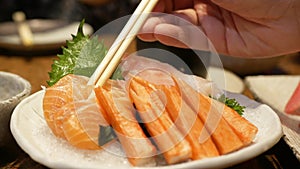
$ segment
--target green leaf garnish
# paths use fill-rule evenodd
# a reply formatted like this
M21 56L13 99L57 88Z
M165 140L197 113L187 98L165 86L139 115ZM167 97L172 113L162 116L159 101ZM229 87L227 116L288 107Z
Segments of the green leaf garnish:
M103 41L99 43L98 36L94 36L88 41L86 43L82 48L80 54L77 59L75 63L74 71L73 73L77 75L81 75L89 77L93 74L98 65L100 64L107 52L107 50L104 45Z
M72 40L67 40L66 47L62 47L62 54L58 54L58 60L54 60L52 65L52 69L49 73L49 81L47 81L48 85L51 86L53 85L63 77L69 74L83 75L84 76L90 77L106 55L107 51L106 47L104 45L103 41L99 41L98 35L91 38L87 35L84 35L83 30L84 20L82 20L79 26L76 36L72 35ZM120 79L122 78L120 70L119 71L119 67L115 72L112 77L114 79Z
M83 30L84 20L82 20L79 26L76 36L72 35L72 40L67 40L66 42L66 46L68 47L62 47L62 54L57 55L59 59L54 61L52 65L52 70L48 73L50 78L47 82L49 86L53 85L63 77L69 74L72 74L75 66L76 61L83 47L89 40L89 36L87 36L83 34Z
M245 106L240 105L236 100L237 99L231 98L226 97L223 93L218 99L215 99L214 97L214 99L219 101L223 103L234 110L240 115L243 115L243 111L244 113Z

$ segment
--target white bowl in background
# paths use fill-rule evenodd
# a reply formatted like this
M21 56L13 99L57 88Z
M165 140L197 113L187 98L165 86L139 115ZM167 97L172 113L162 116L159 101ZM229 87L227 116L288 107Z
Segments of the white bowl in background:
M7 72L0 71L0 147L1 147L8 143L8 141L12 138L9 125L11 116L13 110L19 102L29 95L31 91L31 86L29 82L23 78L15 74Z

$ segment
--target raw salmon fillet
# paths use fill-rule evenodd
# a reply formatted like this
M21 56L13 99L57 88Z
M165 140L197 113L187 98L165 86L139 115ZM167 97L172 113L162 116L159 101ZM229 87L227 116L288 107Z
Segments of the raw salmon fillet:
M155 165L156 148L146 136L135 118L135 111L131 102L124 87L125 86L124 81L118 81L108 80L104 87L99 87L95 88L95 92L99 102L106 110L106 115L110 123L115 131L122 146L125 152L130 163L134 166L140 166Z
M155 84L162 84L166 85L174 83L170 76L174 76L182 80L189 85L193 87L193 89L206 95L210 95L214 96L224 92L218 88L214 83L198 76L185 74L169 64L161 62L157 60L144 57L135 55L131 55L125 58L120 65L122 71L122 75L126 81L131 79L132 76L139 76L148 81Z
M47 123L53 134L61 138L66 139L69 143L78 148L85 149L101 149L98 145L99 126L109 126L102 113L103 111L101 107L97 104L95 96L89 98L90 94L94 92L92 87L87 87L88 78L82 76L70 75L72 74L66 76L61 79L54 85L46 89L45 94L43 100L43 106L44 116Z
M157 85L152 84L137 77L136 79L145 86L149 86L152 90L149 92L155 92L155 90L161 90L163 93L159 95L160 99L165 102L166 107L167 111L173 122L180 131L186 138L190 144L192 148L192 159L195 160L210 157L218 156L219 153L202 122L198 117L196 112L191 109L182 98L177 90L175 86ZM199 139L201 134L208 136L202 143Z
M236 112L236 111L220 102L216 101L215 102L215 106L220 108L217 108L224 111L222 113L224 118L228 123L241 140L243 142L244 146L246 146L252 143L258 131L258 128ZM210 98L205 97L208 99Z
M180 132L174 124L166 111L163 103L159 98L158 94L154 92L150 92L148 86L143 86L135 76L129 82L130 97L137 109L139 114L149 133L163 155L165 159L168 164L172 164L181 162L186 161L191 157L192 153L191 148L188 142Z
M177 84L181 90L183 97L191 107L194 111L198 111L203 112L204 107L207 111L212 113L217 111L218 112L216 118L220 117L219 120L223 121L223 123L230 127L231 131L227 131L231 133L233 132L242 142L243 146L246 146L250 144L253 140L258 131L257 127L255 126L247 120L232 109L220 102L210 98L206 96L201 93L196 93L195 90L183 81L179 79L175 79ZM205 115L206 113L203 114L206 116L210 116L214 114L209 114ZM236 146L237 149L240 146ZM223 153L224 153L228 151L224 151ZM220 143L221 145L221 141L220 139Z
M50 87L45 90L45 94L43 100L43 104L44 116L48 125L54 134L59 137L65 138L62 126L64 115L63 107L68 104L73 102L75 100L79 100L83 99L83 98L80 92L76 93L72 91L76 90L80 90L78 89L84 84L87 82L87 78L72 75L68 75L60 79L54 86Z
M100 114L99 111L100 108L96 102L94 97L89 100L75 101L63 107L65 116L64 118L62 127L67 141L72 145L78 148L84 149L88 149L92 150L101 149L98 143L98 138L100 133L99 130L99 126L108 126L108 124Z
M197 115L197 113L192 110L182 98L175 87L169 87L163 86L163 90L166 95L167 99L167 110L173 121L180 130L186 137L192 147L192 159L194 160L211 157L219 156L218 150L213 141L209 135L209 133L204 126L204 125ZM202 142L200 136L205 137Z

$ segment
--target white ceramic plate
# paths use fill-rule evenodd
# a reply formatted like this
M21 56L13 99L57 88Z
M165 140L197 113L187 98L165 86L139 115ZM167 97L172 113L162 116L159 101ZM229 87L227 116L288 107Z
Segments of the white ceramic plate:
M11 130L14 137L23 150L29 154L31 158L40 163L51 168L130 168L130 165L124 157L117 156L104 150L100 151L91 151L75 149L63 140L56 138L50 131L43 117L42 102L44 91L39 91L22 101L16 108L13 113L11 120ZM254 101L242 95L231 93L227 96L236 98L241 104L247 107L245 111L244 116L255 125L258 127L258 133L253 144L235 152L217 157L183 163L175 165L165 166L161 166L158 168L167 168L171 169L180 168L223 168L237 164L252 158L266 151L279 141L282 135L282 130L280 120L274 111L266 105ZM111 152L122 152L122 149L114 147L114 149L110 149Z
M260 75L262 76L249 76L245 78L245 82L253 94L255 95L256 99L271 106L276 112L280 118L283 125L284 138L287 143L291 148L295 154L300 161L300 116L294 115L289 115L284 112L284 108L297 86L300 80L300 76L294 75L280 75L266 76Z
M3 48L10 49L8 50L26 51L47 50L60 49L61 46L65 44L66 40L72 39L71 34L76 35L78 27L80 23L76 22L69 23L66 21L61 20L43 19L33 19L27 21L30 28L31 28L33 35L33 46L27 47L21 44L21 41L18 33L16 24L13 22L4 22L0 24L0 47ZM89 24L85 23L83 27L83 30L86 35L91 35L93 32L93 28Z

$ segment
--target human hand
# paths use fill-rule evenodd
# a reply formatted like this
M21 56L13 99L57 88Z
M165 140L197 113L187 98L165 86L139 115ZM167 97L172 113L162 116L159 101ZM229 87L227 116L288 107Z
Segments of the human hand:
M170 15L155 15L147 20L140 32L139 38L145 41L159 41L164 44L177 47L185 48L189 47L201 50L208 50L207 40L205 34L211 42L218 53L234 56L247 57L253 57L276 56L300 51L300 0L294 0L210 0L161 0L154 9L154 12L158 12L171 13L179 17L170 17ZM199 31L193 31L192 26L178 18L183 18L195 25L205 33L202 35L199 35Z
M85 4L93 6L97 6L106 4L111 0L79 0L80 2Z

